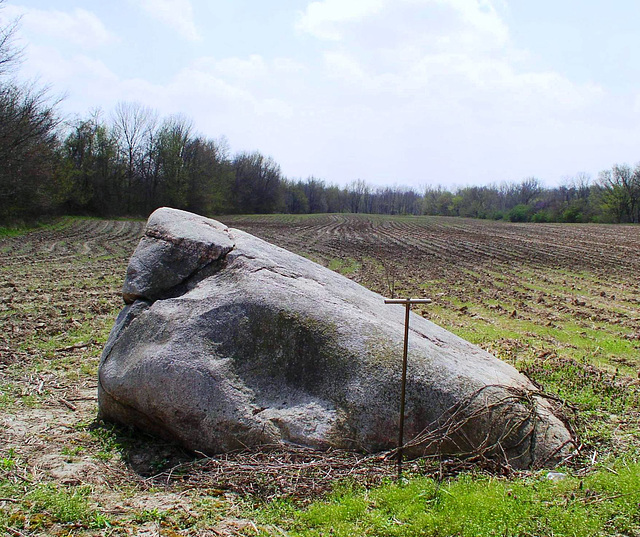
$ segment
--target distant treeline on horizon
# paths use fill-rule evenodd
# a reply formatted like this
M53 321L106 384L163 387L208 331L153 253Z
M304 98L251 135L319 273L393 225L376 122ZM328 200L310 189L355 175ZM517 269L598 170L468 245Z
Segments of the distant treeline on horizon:
M278 163L258 152L231 154L225 139L213 140L194 134L190 120L181 116L173 116L160 120L156 112L137 103L120 103L108 121L97 113L69 124L62 124L45 93L32 88L3 83L0 87L0 220L6 223L34 219L44 215L71 214L102 216L146 216L157 207L170 206L209 216L222 214L285 213L297 214L342 212L399 215L441 215L524 222L586 222L637 223L640 219L640 166L617 165L600 173L596 181L582 173L558 187L545 188L536 177L500 185L460 187L452 190L439 186L428 186L422 192L408 187L372 187L362 180L356 180L342 188L317 178L293 179L284 177Z

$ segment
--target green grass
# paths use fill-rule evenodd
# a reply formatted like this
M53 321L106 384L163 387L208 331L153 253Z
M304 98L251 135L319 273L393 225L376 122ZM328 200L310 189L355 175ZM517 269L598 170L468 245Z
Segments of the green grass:
M0 385L0 411L6 411L14 409L18 406L33 408L40 407L43 401L47 397L48 393L45 389L40 395L23 393L22 388L16 383L9 383L5 382Z
M34 228L22 227L18 227L14 228L1 226L0 229L0 238L8 238L20 236L26 234Z
M290 535L347 537L362 536L458 536L462 537L509 536L557 536L638 535L640 531L640 464L621 464L617 468L596 472L584 478L570 477L557 481L548 480L543 473L531 478L507 480L475 475L464 475L441 483L429 478L416 478L405 484L390 483L372 490L347 491L335 494L326 501L316 502L304 509L297 509L286 503L275 503L258 509L259 520L266 525L263 534L276 534L268 532L269 524L287 529Z
M14 450L10 450L0 461L0 498L7 498L13 501L0 503L0 529L11 529L10 534L23 535L19 530L38 531L46 531L56 525L73 528L92 529L106 528L110 525L109 519L92 506L90 500L91 488L86 486L76 486L68 487L55 483L36 482L26 478L15 477L23 474L23 470Z
M71 225L76 220L84 219L81 217L75 217L67 216L65 217L59 218L52 222L45 222L29 225L23 224L19 224L7 226L0 226L0 239L5 238L17 237L22 236L30 232L38 230L48 230L57 231L62 230Z
M519 338L523 347L531 343L541 351L545 346L561 349L564 356L576 359L588 356L593 364L614 371L635 376L640 365L640 343L633 338L638 328L628 320L626 324L621 323L618 312L627 316L621 319L629 319L638 314L619 307L623 297L607 302L602 311L592 310L580 317L573 309L562 310L550 297L560 301L567 300L567 289L555 289L555 278L538 278L537 289L543 293L540 304L527 290L520 289L505 277L496 275L490 282L493 289L507 288L514 291L523 293L524 297L500 292L500 301L488 297L480 300L463 284L451 287L449 293L427 309L426 316L471 342L485 346L501 338ZM586 303L597 304L604 301L597 290L581 290L580 295ZM422 281L417 287L429 291L439 287Z
M345 259L333 259L329 262L328 267L331 270L339 273L343 275L347 276L356 272L361 268L361 263L351 258Z
M15 397L13 394L15 388L11 385L5 382L0 385L0 410L4 410L11 407L15 401Z
M114 425L108 424L102 424L92 423L90 424L80 424L78 428L88 430L91 436L96 442L98 449L95 453L95 457L99 460L108 461L118 455L122 455L128 448L127 439L120 435L121 429Z
M479 317L471 319L461 328L452 328L454 332L475 344L485 344L500 338L517 338L523 345L536 344L541 351L545 345L554 348L563 345L566 356L574 358L589 356L594 365L604 366L633 374L636 369L631 365L623 365L638 363L639 350L638 344L624 337L632 334L632 328L616 327L602 323L591 323L591 327L586 327L573 321L570 316L563 316L551 326L544 324L537 320L512 318L506 315L496 316L487 308L467 303L457 303L458 308L465 305L469 308L469 312ZM448 314L443 307L433 309L442 316Z

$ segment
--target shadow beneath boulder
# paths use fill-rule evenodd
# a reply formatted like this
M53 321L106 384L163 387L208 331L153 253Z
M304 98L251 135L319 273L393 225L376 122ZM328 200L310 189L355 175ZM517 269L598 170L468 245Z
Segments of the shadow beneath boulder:
M106 456L115 452L119 453L123 461L135 474L144 479L155 477L170 469L192 463L202 457L173 442L161 439L132 427L96 420L88 428L93 437L98 439L102 447L101 452Z

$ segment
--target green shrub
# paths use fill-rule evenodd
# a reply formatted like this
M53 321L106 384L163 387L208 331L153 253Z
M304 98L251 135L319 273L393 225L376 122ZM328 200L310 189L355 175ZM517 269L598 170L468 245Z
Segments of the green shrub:
M537 212L531 217L531 221L535 223L546 223L552 221L551 217L547 211L542 210Z
M508 220L512 222L529 222L532 214L532 210L529 206L522 204L516 206L509 211L507 215Z

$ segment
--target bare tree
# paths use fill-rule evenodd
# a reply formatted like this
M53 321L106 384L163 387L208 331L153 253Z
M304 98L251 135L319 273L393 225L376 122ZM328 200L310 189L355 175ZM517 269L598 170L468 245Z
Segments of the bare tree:
M236 155L232 163L235 174L234 194L236 203L236 211L246 213L271 213L276 211L280 208L281 194L281 173L280 166L270 157L266 157L256 151L252 153L243 152Z
M118 146L113 132L102 119L100 109L92 111L89 118L74 122L59 150L61 166L58 172L59 182L59 191L64 210L68 212L80 212L89 211L94 214L107 215L118 211L122 198L118 179L123 175L118 159Z
M19 23L19 18L7 23L2 22L0 26L0 76L10 72L21 62L23 55L23 49L15 45L15 38ZM0 0L0 14L4 4L6 0Z
M235 175L228 157L228 144L224 138L216 140L208 140L202 137L196 137L189 140L185 152L185 164L188 170L189 185L187 195L187 207L190 211L205 215L218 214L228 212L233 203L231 194L235 179Z
M348 186L349 198L350 212L354 213L363 212L369 212L368 208L371 190L364 180L360 179L354 181Z
M193 126L191 120L183 116L171 116L163 121L156 133L152 148L155 172L148 185L152 205L149 209L155 208L159 195L163 204L179 207L186 207L187 203L189 183L186 149L192 138Z
M133 208L132 203L133 199L134 183L137 177L137 168L144 154L144 150L151 147L157 121L157 113L150 108L136 102L121 102L116 105L114 120L114 127L121 149L125 156L126 166L125 192L127 192L126 211L130 212Z
M56 102L51 102L46 89L38 89L32 86L12 84L0 84L0 208L0 218L19 218L32 212L36 212L45 205L51 203L51 196L45 191L50 184L54 162L54 153L57 143L56 131L60 121L55 110Z
M532 203L535 199L543 190L541 182L536 177L527 177L517 186L518 204L528 205Z

